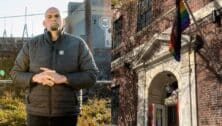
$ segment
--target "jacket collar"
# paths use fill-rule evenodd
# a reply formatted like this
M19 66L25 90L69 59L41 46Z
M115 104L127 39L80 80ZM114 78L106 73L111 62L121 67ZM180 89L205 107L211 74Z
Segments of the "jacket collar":
M47 41L48 42L51 44L52 44L51 35L51 33L46 29L44 29L44 37ZM59 33L59 38L55 41L60 41L63 35L63 31L61 30Z

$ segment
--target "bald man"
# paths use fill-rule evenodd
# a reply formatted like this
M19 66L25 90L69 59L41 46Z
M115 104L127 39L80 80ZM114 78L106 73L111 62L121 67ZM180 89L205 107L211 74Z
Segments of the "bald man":
M51 7L45 11L45 18L43 22L45 29L44 34L39 35L33 38L23 46L18 55L15 62L14 66L11 71L11 75L15 86L22 87L28 89L28 93L26 97L27 113L27 126L74 126L77 124L77 120L79 112L79 102L76 95L76 92L83 88L88 88L95 84L98 71L98 69L93 58L93 56L88 47L86 43L81 39L68 34L61 31L62 23L60 13L58 9L54 7Z

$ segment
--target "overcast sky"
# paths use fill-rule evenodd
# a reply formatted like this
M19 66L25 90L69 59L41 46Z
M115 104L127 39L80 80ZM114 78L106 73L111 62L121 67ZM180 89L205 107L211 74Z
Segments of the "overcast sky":
M62 16L63 18L67 16L68 2L83 2L83 0L0 0L0 9L1 7L0 16L0 37L3 36L4 29L6 29L7 34L8 38L11 34L15 37L16 36L22 36L24 26L25 22L25 17L5 18L1 18L3 17L20 15L24 15L25 13L25 9L27 6L27 14L29 14L44 13L46 9L52 6L57 7L62 13L63 11ZM42 33L44 28L43 27L42 22L44 17L43 15L39 15L37 16L33 16L27 17L27 21L28 31L29 36L34 35L36 35Z

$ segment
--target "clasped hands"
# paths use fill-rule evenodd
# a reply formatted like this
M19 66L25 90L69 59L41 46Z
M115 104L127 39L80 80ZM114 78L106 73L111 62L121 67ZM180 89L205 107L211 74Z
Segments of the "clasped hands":
M32 82L33 82L44 85L50 86L54 86L56 84L67 84L68 82L67 83L67 78L65 76L58 73L54 70L53 70L46 68L41 67L40 70L42 70L42 72L34 75L32 78Z

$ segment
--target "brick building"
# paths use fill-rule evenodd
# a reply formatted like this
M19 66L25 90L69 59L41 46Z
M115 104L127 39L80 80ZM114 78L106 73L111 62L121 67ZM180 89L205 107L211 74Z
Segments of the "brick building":
M218 23L213 23L213 18L212 14L214 10L218 10L216 14L220 13L222 18L222 0L189 0L188 4L199 26L198 28L192 21L189 27L183 32L182 37L181 61L177 62L170 54L168 44L169 40L175 13L175 0L122 0L119 4L113 5L113 20L112 66L113 83L112 86L114 97L112 101L112 122L114 125L129 126L193 126L221 126L222 124L222 60L222 29L220 18L217 18Z

